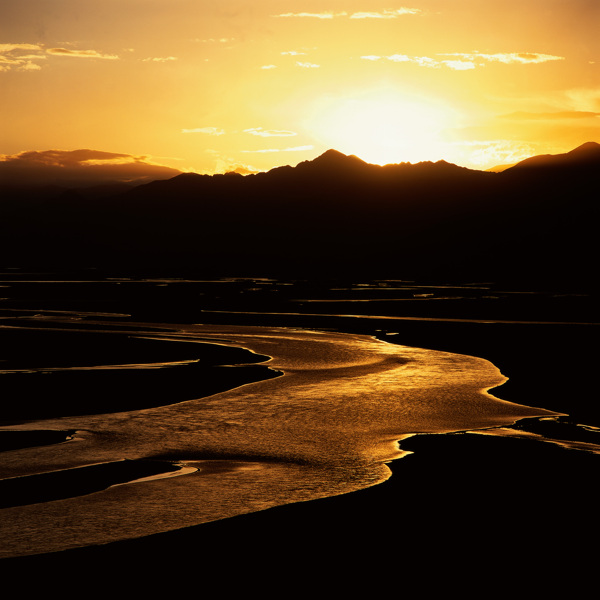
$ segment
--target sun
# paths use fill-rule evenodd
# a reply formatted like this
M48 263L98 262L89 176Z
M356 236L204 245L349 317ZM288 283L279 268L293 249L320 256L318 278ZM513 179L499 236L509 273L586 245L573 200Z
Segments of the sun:
M337 97L330 96L317 100L306 123L308 132L326 146L347 154L353 154L368 162L380 165L403 162L436 161L444 158L449 149L442 139L444 130L452 127L453 113L449 107L433 100L407 94L394 90L375 90Z

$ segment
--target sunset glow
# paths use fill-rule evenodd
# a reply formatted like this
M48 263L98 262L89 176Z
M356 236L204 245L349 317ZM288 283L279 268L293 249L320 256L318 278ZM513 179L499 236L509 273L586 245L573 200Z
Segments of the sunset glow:
M453 124L451 111L446 107L433 103L430 99L412 98L397 91L375 90L350 96L328 98L317 102L313 116L308 119L308 129L322 144L348 154L354 154L368 162L380 165L401 162L415 162L425 160L438 160L443 158L445 149L442 139L444 130L450 128Z
M0 111L3 116L0 156L13 158L22 152L89 149L132 157L146 156L149 162L176 169L208 173L230 171L253 172L312 159L331 147L378 164L442 159L480 170L537 154L565 152L583 143L600 139L600 3L587 0L515 0L484 2L469 0L418 0L406 5L392 5L366 0L299 0L284 3L268 0L251 3L229 0L211 3L188 0L108 0L98 2L23 0L0 5Z

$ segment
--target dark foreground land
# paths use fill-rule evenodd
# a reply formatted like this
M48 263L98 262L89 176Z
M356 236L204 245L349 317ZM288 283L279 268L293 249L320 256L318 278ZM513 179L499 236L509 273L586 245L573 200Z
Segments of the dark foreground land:
M389 465L394 475L383 484L352 494L278 508L141 539L47 555L0 560L2 579L39 592L68 591L73 581L78 581L75 592L104 588L122 598L127 590L145 593L162 588L221 597L250 592L285 598L297 592L346 594L352 592L426 593L471 592L478 597L494 592L537 594L552 590L577 598L596 582L598 523L596 496L597 454L540 441L462 433L450 435L420 435L401 442L401 447L414 453ZM324 295L324 288L269 286L263 282L230 282L218 288L208 283L164 286L132 285L127 293L102 293L106 286L79 287L78 296L46 287L44 309L82 309L128 314L131 322L184 322L231 322L335 329L373 334L392 342L481 356L495 363L510 380L493 393L501 398L566 414L557 422L522 423L522 429L556 439L599 442L593 428L600 427L600 410L595 399L595 349L594 300L584 294L507 294L497 290L424 289L396 291L395 302L341 303L341 297L359 299L364 292L356 287ZM3 306L13 311L4 320L24 315L40 299L23 284ZM324 316L361 313L364 318ZM386 293L372 287L370 297Z

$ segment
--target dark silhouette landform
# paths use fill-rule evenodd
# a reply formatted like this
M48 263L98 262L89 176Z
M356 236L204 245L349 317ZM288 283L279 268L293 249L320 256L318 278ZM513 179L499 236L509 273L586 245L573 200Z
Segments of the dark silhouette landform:
M204 175L184 173L135 186L130 182L68 188L11 184L2 191L0 245L5 264L20 265L138 269L181 268L223 275L354 275L418 277L456 276L563 283L589 281L590 263L596 251L597 181L600 170L600 143L589 142L565 154L532 157L500 172L475 171L442 161L375 165L330 149L316 159L255 174Z

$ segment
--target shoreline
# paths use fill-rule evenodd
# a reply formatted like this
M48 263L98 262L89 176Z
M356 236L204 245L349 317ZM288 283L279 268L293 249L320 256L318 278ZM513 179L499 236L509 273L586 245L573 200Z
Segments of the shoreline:
M173 339L164 328L149 335L146 329L109 332L101 329L77 331L51 329L47 325L45 329L16 328L0 329L0 341L13 352L9 360L3 360L0 371L5 398L18 397L18 402L5 401L0 412L0 427L53 418L95 414L104 414L158 407L191 399L202 398L246 384L278 377L278 373L266 365L270 357L257 355L244 349L211 343ZM4 432L0 429L0 450L8 444L2 440ZM135 388L136 394L126 392Z
M8 478L0 480L0 508L6 508L36 504L76 497L104 490L115 485L134 482L141 479L175 473L182 468L166 461L143 459L133 460L126 459L119 461L109 462L23 476Z

